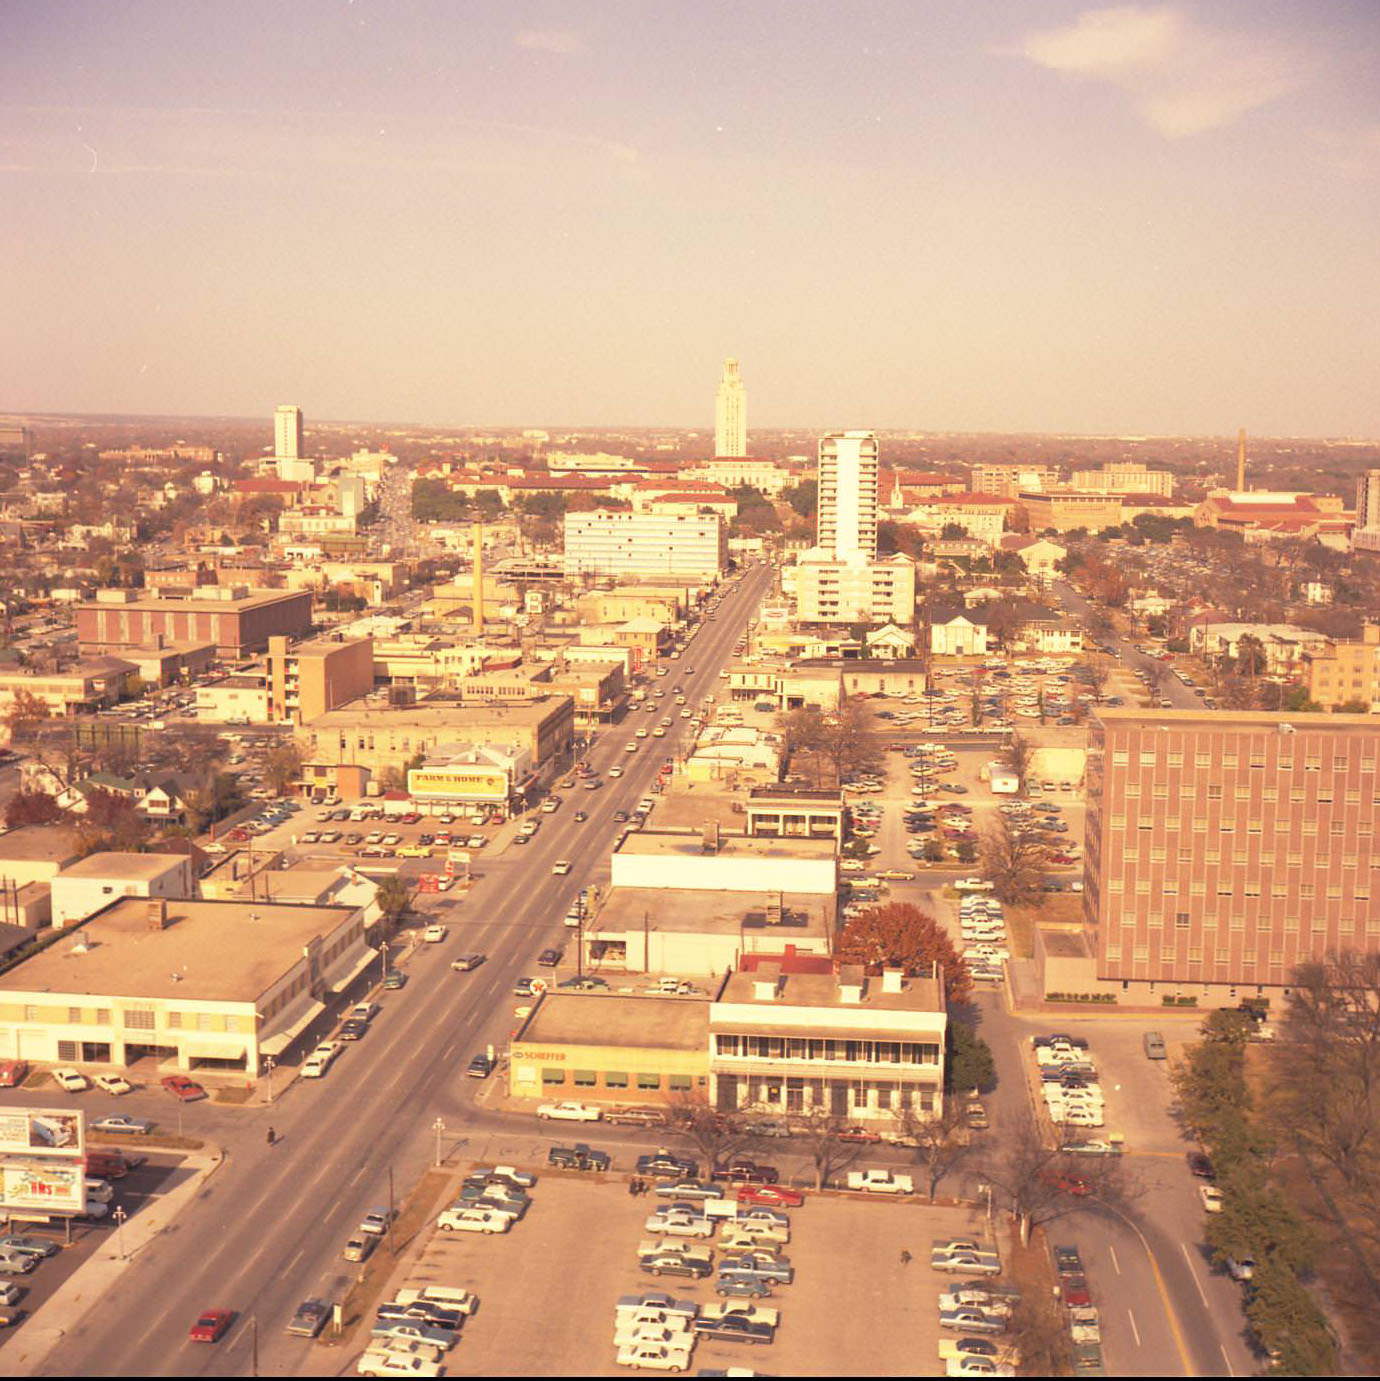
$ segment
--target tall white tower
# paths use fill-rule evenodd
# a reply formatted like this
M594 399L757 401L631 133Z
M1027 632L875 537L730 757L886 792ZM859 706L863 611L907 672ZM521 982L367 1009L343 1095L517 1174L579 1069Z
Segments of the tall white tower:
M724 363L723 376L718 386L716 398L716 457L740 457L747 456L746 393L739 371L739 361L735 358L727 358Z
M836 559L850 563L875 562L877 553L879 453L876 435L866 430L827 434L818 445L817 545L833 554Z
M1355 526L1360 529L1372 530L1380 529L1380 470L1371 469L1362 473L1357 482L1356 516Z
M302 409L294 405L282 405L276 408L274 419L274 459L298 459L302 457L304 427Z

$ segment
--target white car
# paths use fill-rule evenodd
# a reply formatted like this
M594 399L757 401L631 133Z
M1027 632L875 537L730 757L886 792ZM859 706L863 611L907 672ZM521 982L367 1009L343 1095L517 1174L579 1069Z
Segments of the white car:
M552 866L552 871L553 875L562 876L566 875L570 872L571 864L568 860L561 859L554 862Z
M651 1369L673 1371L686 1371L690 1363L691 1351L689 1347L673 1347L663 1343L641 1343L619 1349L616 1355L617 1365L637 1369Z
M599 1121L603 1115L601 1107L571 1101L541 1104L536 1113L539 1119L548 1120L563 1120L588 1122Z
M609 777L616 778L623 776L623 769L617 765L607 768L607 774Z
M510 1215L491 1208L471 1207L451 1207L443 1211L437 1221L437 1227L442 1231L458 1231L481 1232L487 1234L507 1232L515 1219Z
M383 1346L372 1345L360 1356L356 1369L358 1375L386 1377L397 1376L435 1377L442 1375L442 1369L439 1362L423 1355L400 1352Z
M304 1062L299 1071L300 1078L322 1078L341 1050L341 1043L332 1041L328 1041L319 1045Z
M121 1095L132 1092L133 1086L121 1076L112 1074L98 1074L93 1077L93 1082L97 1088L114 1095Z
M52 1072L53 1079L65 1092L78 1092L87 1090L90 1086L90 1081L76 1069L68 1067L56 1069Z
M1224 1197L1221 1191L1213 1185L1206 1184L1199 1186L1199 1192L1205 1211L1212 1213L1219 1213L1223 1211L1224 1203Z
M437 943L442 942L446 939L448 932L447 927L443 924L432 924L425 928L423 938L426 943Z

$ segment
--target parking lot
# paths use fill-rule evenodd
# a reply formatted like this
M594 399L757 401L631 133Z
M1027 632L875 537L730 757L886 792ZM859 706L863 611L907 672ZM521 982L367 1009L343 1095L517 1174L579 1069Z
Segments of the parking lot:
M523 1375L549 1370L551 1357L559 1357L561 1374L620 1375L612 1342L615 1305L620 1296L659 1291L703 1304L716 1299L712 1281L650 1276L638 1269L637 1252L646 1218L661 1202L651 1196L631 1196L625 1180L553 1172L540 1175L527 1216L503 1235L433 1232L402 1285L448 1285L470 1289L481 1297L478 1312L467 1321L450 1370L472 1374ZM747 1367L778 1375L939 1375L937 1297L949 1279L926 1266L932 1238L974 1234L986 1227L985 1219L965 1210L831 1196L809 1196L803 1207L790 1211L792 1239L784 1251L795 1266L795 1283L778 1287L763 1303L782 1312L777 1339L766 1347L703 1341L695 1347L691 1368ZM903 1265L903 1250L914 1258Z

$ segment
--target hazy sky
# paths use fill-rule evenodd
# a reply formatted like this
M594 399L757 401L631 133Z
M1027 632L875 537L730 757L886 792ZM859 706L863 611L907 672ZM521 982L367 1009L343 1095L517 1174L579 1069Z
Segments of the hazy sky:
M309 417L517 425L711 425L722 356L741 357L752 426L1283 434L1380 436L1380 0L1193 0L1101 6L1052 0L663 0L165 0L2 0L0 17L0 410L268 414L277 402L299 402Z

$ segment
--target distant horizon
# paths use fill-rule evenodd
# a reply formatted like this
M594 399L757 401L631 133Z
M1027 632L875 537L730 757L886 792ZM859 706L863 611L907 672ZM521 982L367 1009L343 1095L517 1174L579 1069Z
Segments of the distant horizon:
M765 435L806 434L820 436L849 429L870 431L878 435L903 434L912 437L1032 437L1092 441L1230 440L1236 444L1237 427L1220 432L1135 432L1048 430L1021 428L1000 430L898 426L839 425L824 427L797 425L758 426L749 430L749 456L753 431ZM619 433L687 432L702 435L714 433L713 424L614 424L431 422L410 419L316 418L304 407L304 428L307 435L315 428L415 429L436 431L516 433L533 430L574 434L609 435ZM31 425L48 422L109 423L225 423L263 427L271 439L273 414L142 412L129 413L0 410L0 424ZM1252 432L1247 429L1247 441L1302 441L1353 446L1380 445L1380 436Z

